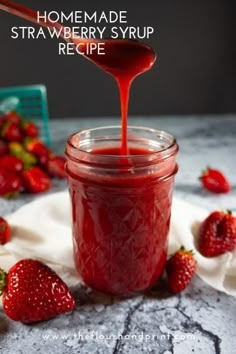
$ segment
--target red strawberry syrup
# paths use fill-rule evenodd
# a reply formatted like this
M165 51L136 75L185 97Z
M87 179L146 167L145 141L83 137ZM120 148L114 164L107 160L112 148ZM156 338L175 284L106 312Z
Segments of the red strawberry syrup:
M127 119L129 95L131 84L135 77L148 70L152 67L155 61L156 57L155 53L152 48L138 41L124 40L119 39L117 40L105 40L105 55L98 55L95 51L92 55L85 55L101 68L113 76L117 82L120 93L120 100L122 119L122 141L120 153L125 156L128 152L127 137Z

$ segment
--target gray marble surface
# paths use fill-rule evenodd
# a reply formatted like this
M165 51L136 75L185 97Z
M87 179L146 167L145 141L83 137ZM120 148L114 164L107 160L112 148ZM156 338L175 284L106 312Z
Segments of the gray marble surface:
M215 290L206 285L196 276L189 287L178 296L173 296L166 291L162 282L151 293L126 300L114 299L96 294L84 287L72 289L78 301L75 311L71 314L62 315L52 320L29 326L23 325L7 319L2 311L0 313L0 353L8 354L43 353L54 353L58 354L81 353L85 354L100 353L117 353L132 354L147 353L168 354L213 353L232 354L236 353L236 299ZM180 152L178 158L179 172L176 178L175 195L198 205L211 209L218 208L236 209L236 165L235 161L236 151L236 115L221 116L155 117L140 117L130 118L129 124L153 127L166 130L176 136L180 147ZM51 121L51 130L54 149L59 152L63 152L67 136L74 131L97 126L119 124L119 119L104 118L98 119L90 119L65 119L61 121ZM232 191L227 195L213 195L201 189L198 180L199 173L208 165L221 169L228 177L233 187ZM8 201L0 199L0 215L8 214L35 197L26 195L14 200ZM63 190L66 186L64 181L54 181L52 192Z

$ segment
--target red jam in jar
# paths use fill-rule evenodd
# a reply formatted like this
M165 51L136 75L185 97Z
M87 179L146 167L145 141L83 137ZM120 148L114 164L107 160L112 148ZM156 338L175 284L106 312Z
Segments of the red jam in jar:
M153 286L160 276L164 268L167 255L167 247L174 177L177 171L176 158L178 146L174 138L167 133L149 128L135 127L128 127L128 155L120 155L121 140L120 127L112 127L97 128L83 131L74 134L68 139L66 151L67 159L66 167L72 204L73 222L73 240L75 265L84 282L90 287L99 291L113 295L128 296L141 292Z

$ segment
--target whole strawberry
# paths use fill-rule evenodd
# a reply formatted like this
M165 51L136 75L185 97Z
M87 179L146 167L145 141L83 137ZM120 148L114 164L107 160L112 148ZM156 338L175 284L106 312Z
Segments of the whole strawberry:
M225 212L223 211L214 211L205 219L201 225L199 235L199 250L201 254L207 257L214 257L222 254L226 252L231 251L236 247L236 217L234 217L230 211Z
M22 189L22 181L20 177L15 173L11 171L5 170L7 169L0 168L0 196L3 197L10 198L16 196Z
M3 245L9 241L11 237L11 230L10 226L6 220L4 218L0 217L0 244Z
M18 262L9 270L8 275L1 269L0 276L0 290L3 294L3 309L7 316L13 320L25 323L32 323L49 319L65 312L72 311L75 306L74 300L67 286L54 271L40 261L29 259L25 259Z
M24 136L28 137L32 137L33 138L38 137L39 134L38 129L35 123L30 121L26 121L22 122L22 127Z
M16 123L10 121L6 121L3 126L1 132L1 136L6 140L12 142L21 142L23 139L23 135L19 125Z
M21 122L21 117L16 111L12 111L7 113L6 113L4 117L6 118L4 119L14 123L19 125Z
M215 169L209 168L207 168L203 173L200 178L203 187L209 191L213 193L225 193L229 192L231 188L230 184L226 178L221 171Z
M33 154L37 159L39 165L44 169L46 169L51 152L45 144L38 139L37 138L31 139L33 138L26 137L24 140L24 146L28 153Z
M47 174L38 167L32 167L27 170L22 172L22 176L23 184L26 190L27 191L33 193L40 193L46 191L50 188L51 184L50 178L49 178Z
M23 161L18 158L15 156L10 155L6 155L0 158L0 168L2 168L16 173L20 173L23 171L24 165Z
M38 156L45 155L49 156L51 152L50 151L46 145L42 142L36 138L37 139L30 139L26 138L24 142L24 146L27 151L34 154L38 157Z
M170 290L174 293L178 293L182 291L187 287L194 275L196 271L196 267L197 263L193 256L192 251L188 251L181 247L167 262L166 268L168 284Z
M47 171L50 176L60 178L64 178L66 177L65 166L66 159L62 156L54 156L49 159L47 167Z

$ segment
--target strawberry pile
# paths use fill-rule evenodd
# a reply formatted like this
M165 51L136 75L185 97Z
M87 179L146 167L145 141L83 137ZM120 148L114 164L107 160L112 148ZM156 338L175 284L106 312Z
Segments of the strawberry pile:
M55 156L51 150L39 139L39 132L35 123L30 121L25 121L16 111L0 116L0 197L15 197L19 192L24 191L31 193L40 193L48 190L51 185L51 177L64 178L66 177L64 168L65 160L64 156Z

